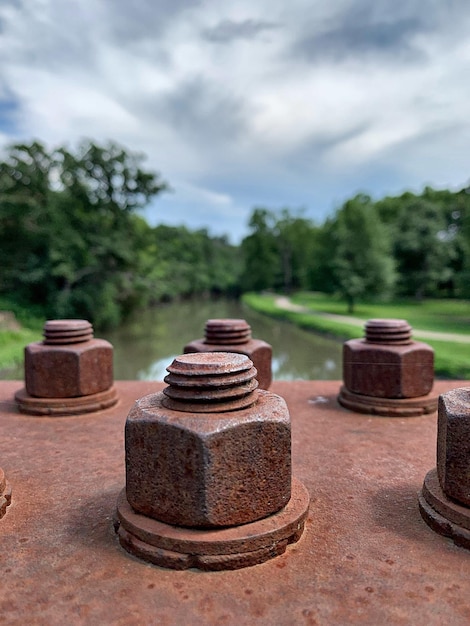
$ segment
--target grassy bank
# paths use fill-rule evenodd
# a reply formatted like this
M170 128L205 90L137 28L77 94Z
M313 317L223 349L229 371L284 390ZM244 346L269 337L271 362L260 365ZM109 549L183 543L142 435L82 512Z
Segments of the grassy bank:
M44 323L44 319L38 311L25 310L9 300L4 298L0 298L0 311L6 311L12 314L5 319L0 319L0 370L5 370L13 367L18 364L22 363L23 359L24 347L30 342L42 340L42 328Z
M9 369L23 361L24 347L29 343L36 341L40 341L42 338L41 333L23 328L17 331L13 331L0 329L0 370Z
M372 318L391 318L406 319L414 328L438 332L470 334L470 301L466 300L431 300L368 304L358 303L352 317L365 321ZM341 315L347 315L346 304L334 297L316 293L300 292L292 296L292 302L308 307L312 312L330 313Z
M243 295L243 301L256 311L281 319L287 320L306 330L320 333L344 340L363 336L363 323L372 318L395 318L406 319L414 328L425 331L455 333L470 336L470 301L432 300L418 303L412 302L400 302L388 304L359 304L352 316L346 315L345 303L324 294L300 293L292 297L292 303L307 310L302 312L287 310L276 303L277 297L273 294L256 294L251 293ZM422 339L435 349L435 365L436 377L470 380L470 344L446 340ZM328 319L325 314L342 315L343 319Z

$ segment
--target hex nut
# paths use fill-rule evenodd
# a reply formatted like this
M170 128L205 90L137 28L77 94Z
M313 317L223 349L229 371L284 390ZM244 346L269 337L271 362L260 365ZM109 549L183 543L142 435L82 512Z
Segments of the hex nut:
M113 385L113 346L108 342L101 339L92 339L87 341L65 345L50 345L40 342L29 344L25 349L25 386L29 395L43 398L68 398L89 395L105 391Z
M168 524L201 528L222 527L242 524L260 519L280 510L288 503L291 495L291 437L289 413L285 401L277 395L259 390L258 402L245 409L208 414L204 413L192 414L167 408L162 404L164 393L152 394L137 400L126 421L126 484L127 500L135 511Z
M349 391L359 394L382 398L412 398L426 395L432 390L434 378L434 353L431 347L424 343L414 341L404 345L373 344L363 339L356 339L345 342L343 349L343 378L345 386Z
M466 506L470 506L470 388L460 388L442 394L439 398L437 448L437 471L440 485L446 496L453 499Z

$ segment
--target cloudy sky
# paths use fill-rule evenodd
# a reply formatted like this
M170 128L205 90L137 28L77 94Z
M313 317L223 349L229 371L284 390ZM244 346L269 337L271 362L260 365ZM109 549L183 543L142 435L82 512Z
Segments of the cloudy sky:
M99 142L111 139L148 156L147 166L159 172L174 191L158 198L145 213L151 223L185 224L190 228L208 227L212 234L228 233L234 242L244 235L253 206L305 208L305 214L320 223L346 199L361 190L377 197L409 190L420 191L424 185L462 187L470 178L470 4L467 0L287 0L107 0L0 0L0 145L37 138L49 145L74 144L84 136Z

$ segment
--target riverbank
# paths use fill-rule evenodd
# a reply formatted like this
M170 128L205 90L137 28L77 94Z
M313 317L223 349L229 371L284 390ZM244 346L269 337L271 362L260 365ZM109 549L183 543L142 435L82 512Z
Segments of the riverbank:
M324 294L300 293L290 298L276 294L258 294L250 293L243 296L243 302L252 309L275 318L286 320L306 330L345 340L362 337L364 324L368 319L387 317L405 319L413 326L414 339L426 341L435 350L435 368L436 376L441 378L470 379L470 301L430 301L419 303L364 304L359 306L354 315L340 314L345 307L344 303Z
M23 308L13 301L5 297L0 297L0 378L3 378L3 373L7 370L20 365L23 361L24 347L29 343L42 340L42 329L45 319L36 311Z

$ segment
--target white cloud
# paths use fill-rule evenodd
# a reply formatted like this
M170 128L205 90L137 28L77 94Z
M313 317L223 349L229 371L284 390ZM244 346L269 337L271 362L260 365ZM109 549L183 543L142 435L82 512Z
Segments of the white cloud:
M467 37L470 7L456 0L445 9L436 1L426 14L419 2L396 2L392 13L387 1L358 0L353 9L346 0L319 1L241 0L190 2L182 0L141 0L134 5L126 0L84 0L74 5L56 0L29 0L27 4L5 0L0 7L0 52L3 62L0 84L0 116L2 99L16 103L14 114L4 112L0 142L37 137L53 144L71 142L85 136L101 141L110 138L149 155L149 162L176 190L161 203L170 219L179 219L193 227L217 225L240 235L254 204L304 206L311 215L323 216L335 202L360 188L377 195L426 184L456 185L466 183L470 124L467 111L470 92L470 43ZM147 212L158 216L158 203Z

